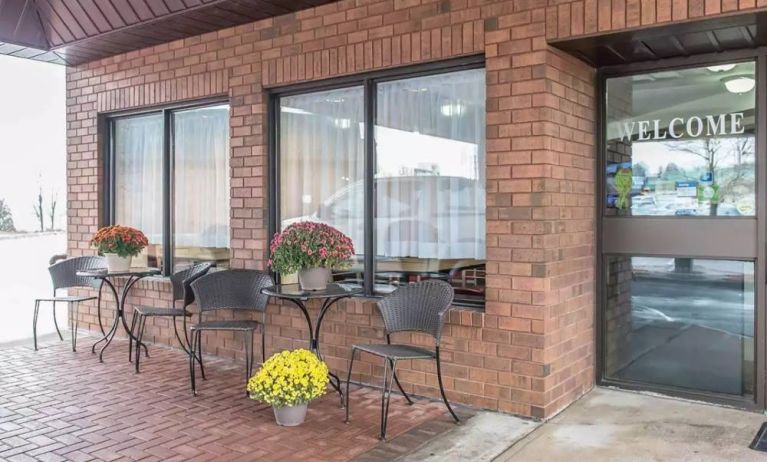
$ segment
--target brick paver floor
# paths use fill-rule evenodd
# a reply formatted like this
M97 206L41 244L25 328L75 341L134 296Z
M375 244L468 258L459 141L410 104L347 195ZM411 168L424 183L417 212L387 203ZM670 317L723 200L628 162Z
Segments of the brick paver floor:
M352 386L352 422L345 425L337 394L330 393L311 404L305 425L286 429L275 425L271 408L245 398L242 364L212 358L205 363L208 380L199 382L199 396L192 398L188 383L188 366L183 352L159 346L150 346L150 358L142 362L142 374L135 374L127 358L127 343L119 340L109 348L103 364L89 351L93 338L80 338L77 354L67 349L68 342L48 341L36 352L28 345L0 348L0 460L83 461L95 460L188 461L295 460L342 461L360 457L372 460L386 458L386 445L397 450L396 440L382 445L377 438L380 407L380 391ZM413 435L432 435L449 426L441 424L450 421L441 403L417 399L415 406L407 406L403 397L393 396L388 431L390 438L402 434L401 440L413 439Z

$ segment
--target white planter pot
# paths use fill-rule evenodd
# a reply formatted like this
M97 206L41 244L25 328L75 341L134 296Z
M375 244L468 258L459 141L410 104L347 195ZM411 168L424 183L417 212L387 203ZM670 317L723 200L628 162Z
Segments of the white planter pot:
M304 422L308 407L308 403L293 406L277 407L273 407L275 418L278 425L291 427L300 425Z
M109 253L105 253L104 256L106 260L107 268L110 273L126 272L130 270L132 257L121 257L116 254Z
M329 268L310 268L299 271L298 276L300 286L302 290L313 291L325 290L331 275L331 272Z

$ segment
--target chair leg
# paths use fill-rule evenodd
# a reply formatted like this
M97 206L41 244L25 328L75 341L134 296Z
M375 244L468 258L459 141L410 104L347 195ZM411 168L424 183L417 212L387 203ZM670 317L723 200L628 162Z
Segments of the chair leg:
M136 329L137 312L135 310L132 312L130 328L129 345L129 362L132 362L132 356L134 340L138 333ZM138 346L137 349L138 352Z
M244 339L245 361L245 382L247 388L247 383L250 377L250 374L253 350L253 330L249 331L243 331ZM249 395L246 388L245 393L246 397L250 396Z
M393 375L394 380L398 388L403 395L406 399L408 403L408 405L413 405L414 403L407 393L404 390L397 377L396 372L393 372ZM394 365L393 361L390 360L390 366L392 369L392 371L394 371Z
M387 425L388 427L388 418L390 406L390 400L392 392L393 379L395 375L396 361L391 361L390 367L391 369L391 375L389 379L388 387L386 391L386 399L384 416L381 439L385 440ZM384 383L385 387L387 385Z
M72 321L71 339L72 343L72 351L76 353L77 337L79 325L79 318L78 314L79 310L79 303L69 303L69 310L71 311Z
M143 341L143 337L146 320L145 316L139 314L137 317L137 326L135 334L136 338L136 350L135 367L135 371L137 374L140 373L140 359L141 355L140 346Z
M33 334L34 350L36 351L38 350L37 339L37 324L39 312L39 308L40 302L39 300L35 300L35 304L33 318Z
M144 349L144 354L145 358L149 358L148 348L145 343L144 344L142 339L142 342L139 342L136 349L137 357L140 353L142 345ZM145 327L148 317L146 316L142 316L141 334L143 340L143 336L145 328Z
M351 358L347 377L346 386L346 392L344 397L345 399L345 423L349 423L350 405L349 393L350 391L350 383L354 361L356 349L352 347Z
M261 339L262 365L265 363L266 359L266 337L265 326L263 323L261 326Z
M384 357L384 362L383 380L382 387L381 406L380 427L380 431L379 440L385 440L386 427L386 409L387 387L388 369L389 361Z
M57 302L53 301L53 319L55 328L58 335L60 339L60 341L63 341L63 336L60 330L57 322L56 307L56 303Z
M444 388L441 371L440 351L439 347L436 347L436 365L437 369L438 381L442 398L446 406L453 418L456 423L460 422L460 420L450 405L445 393Z
M196 339L197 331L192 331L192 342L189 346L189 364L190 382L192 391L194 396L196 396L195 372L196 352Z
M198 330L196 339L196 346L197 354L196 359L199 364L201 371L202 380L206 380L206 376L204 367L203 362L203 352L201 342L201 337L202 331ZM194 342L194 336L193 339Z

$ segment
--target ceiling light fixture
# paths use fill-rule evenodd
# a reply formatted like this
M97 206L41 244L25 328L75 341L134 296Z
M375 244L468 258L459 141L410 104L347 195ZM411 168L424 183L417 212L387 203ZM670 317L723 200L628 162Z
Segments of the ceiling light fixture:
M351 120L347 118L335 118L333 121L335 126L338 128L343 129L348 129L351 125Z
M755 84L755 80L753 76L747 75L736 75L738 76L733 76L722 79L722 82L726 88L730 93L739 94L746 93L750 91L754 88Z
M726 64L722 65L716 65L707 67L708 70L715 73L722 72L726 72L732 70L737 65L733 64Z

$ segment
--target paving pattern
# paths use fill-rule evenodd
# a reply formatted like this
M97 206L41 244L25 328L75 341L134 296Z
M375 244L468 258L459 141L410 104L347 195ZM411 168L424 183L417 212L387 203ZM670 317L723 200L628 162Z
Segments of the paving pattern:
M212 358L206 361L207 380L198 382L198 397L191 397L188 379L188 364L183 352L160 346L150 346L150 358L142 361L142 374L135 374L127 356L127 342L116 340L107 352L103 365L89 350L94 338L80 338L79 351L74 353L67 349L68 342L45 341L37 352L27 345L0 348L0 460L15 461L210 461L273 461L344 461L359 458L366 460L387 460L453 427L441 403L420 399L411 407L399 395L392 398L388 432L392 442L382 443L377 439L380 411L380 392L374 389L352 386L352 422L345 425L337 394L331 393L311 403L306 423L300 427L285 428L275 425L271 408L244 397L244 373L242 364Z

